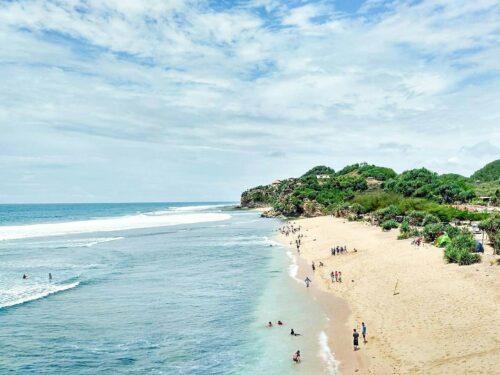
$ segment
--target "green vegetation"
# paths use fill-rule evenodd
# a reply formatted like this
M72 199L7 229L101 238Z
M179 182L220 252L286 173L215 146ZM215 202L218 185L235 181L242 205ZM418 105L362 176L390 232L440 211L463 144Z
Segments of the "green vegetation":
M481 256L478 254L473 252L475 247L476 243L473 236L470 232L466 231L462 231L452 238L450 243L446 247L444 254L446 260L451 263L457 263L460 265L471 265L469 264L477 263L481 261Z
M301 178L314 177L318 175L335 175L335 171L331 168L326 166L321 165L323 166L318 166L314 167L301 176Z
M497 212L486 219L480 222L479 228L483 230L487 233L489 239L495 249L495 253L500 255L500 213Z
M241 198L241 207L253 207L272 206L273 210L268 216L283 215L289 217L305 216L307 217L328 214L353 220L368 220L379 225L384 230L390 230L399 227L400 233L398 238L403 239L422 236L427 242L435 242L440 235L446 233L449 238L442 245L446 245L445 256L448 261L460 264L470 264L480 261L481 257L474 252L475 242L472 235L456 226L457 222L468 221L481 221L480 227L485 230L497 253L500 254L500 213L494 214L467 211L451 204L478 202L485 204L479 197L484 196L494 197L486 203L497 204L500 200L499 160L489 164L474 174L473 178L483 182L478 182L457 174L446 174L440 175L424 168L408 170L398 175L391 169L365 163L349 165L337 172L327 166L315 166L299 178L291 178L272 185L261 186L245 191Z
M398 222L395 220L391 219L383 222L381 226L383 230L390 230L399 226Z
M471 180L475 181L486 182L496 181L500 179L500 159L499 159L485 165L484 167L478 170L471 176Z
M396 177L397 175L395 171L390 168L382 167L374 165L370 165L366 163L359 164L355 164L351 165L345 167L336 174L341 175L354 174L362 176L366 178L371 177L381 181Z
M441 203L468 202L476 196L472 186L465 177L453 174L439 175L424 168L406 171L396 177L389 180L384 184L385 190L399 193L406 197L414 197L423 198Z

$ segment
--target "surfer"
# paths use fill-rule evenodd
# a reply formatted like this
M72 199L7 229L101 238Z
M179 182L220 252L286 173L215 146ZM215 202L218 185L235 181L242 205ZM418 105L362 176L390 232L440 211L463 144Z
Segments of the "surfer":
M28 278L29 277L25 274L23 274L23 278L22 276L23 280L24 280Z
M300 336L300 334L299 333L295 333L294 329L292 327L290 334L293 336Z

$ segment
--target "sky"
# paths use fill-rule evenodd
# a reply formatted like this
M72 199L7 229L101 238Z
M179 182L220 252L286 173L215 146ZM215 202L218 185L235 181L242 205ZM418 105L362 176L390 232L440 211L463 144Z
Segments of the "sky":
M356 162L367 162L394 168L398 172L418 167L467 175L500 156L500 1L496 0L435 0L429 1L353 0L307 1L245 0L28 0L24 1L0 0L0 203L57 202L192 201L237 201L244 189L280 178L298 176L315 165L327 165L337 169Z

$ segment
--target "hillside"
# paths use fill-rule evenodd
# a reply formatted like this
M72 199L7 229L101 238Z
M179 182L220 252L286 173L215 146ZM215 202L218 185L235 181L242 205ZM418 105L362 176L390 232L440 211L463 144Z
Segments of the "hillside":
M490 240L499 248L498 229L500 180L477 184L472 179L456 174L444 174L440 175L425 168L413 169L397 174L390 168L362 163L347 166L337 172L327 166L318 166L311 169L298 178L291 178L268 185L260 186L245 191L241 197L241 208L273 207L262 216L271 217L312 217L326 215L332 215L353 220L366 219L386 230L400 227L402 238L422 236L428 241L432 242L441 234L445 232L451 236L460 234L447 223L469 221L482 221L482 225L489 228ZM490 163L479 171L483 171L487 176L491 176L493 170ZM488 184L489 200L480 198L486 184ZM474 241L467 243L472 246Z
M498 181L500 178L500 159L499 159L485 165L485 166L477 171L471 175L471 181L487 182Z

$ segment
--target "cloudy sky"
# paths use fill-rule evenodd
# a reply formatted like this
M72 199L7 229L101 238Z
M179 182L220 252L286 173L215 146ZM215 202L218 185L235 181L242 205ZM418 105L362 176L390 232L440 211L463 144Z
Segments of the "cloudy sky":
M397 171L424 166L439 172L455 172L468 175L483 164L500 156L500 1L496 0L434 0L426 1L352 0L309 1L241 0L58 0L0 1L0 202L206 201L211 200L237 200L242 189L279 178L299 175L313 165L325 164L338 169L349 163L365 161L392 167Z

